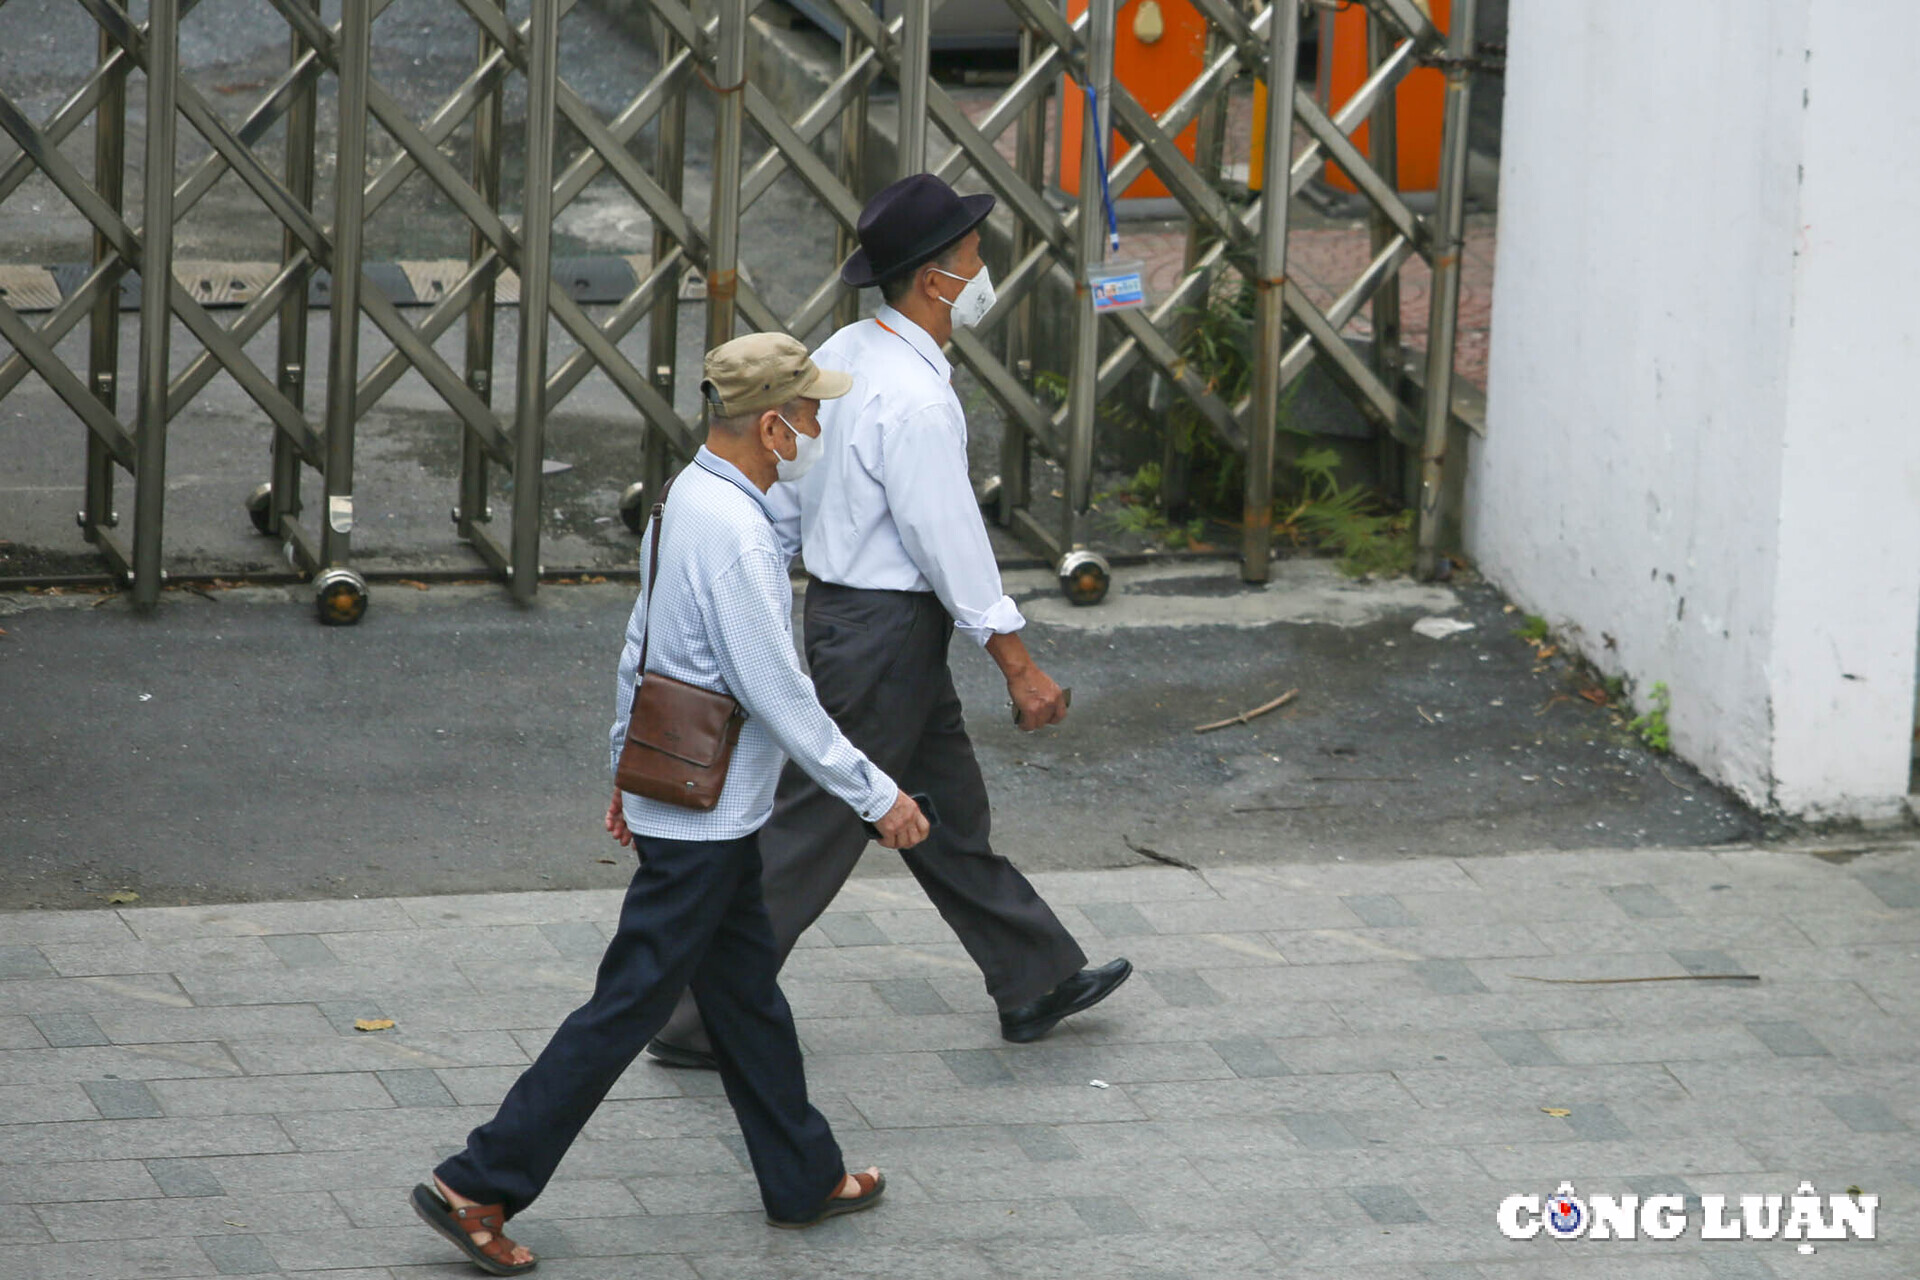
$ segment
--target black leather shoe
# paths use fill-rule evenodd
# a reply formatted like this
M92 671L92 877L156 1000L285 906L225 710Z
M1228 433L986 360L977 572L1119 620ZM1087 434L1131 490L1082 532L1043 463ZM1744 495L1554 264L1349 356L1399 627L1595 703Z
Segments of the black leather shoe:
M717 1070L717 1060L711 1051L704 1051L670 1043L656 1037L648 1043L647 1052L654 1060L667 1067L702 1070Z
M1133 969L1129 960L1120 958L1100 967L1084 969L1064 981L1051 991L1032 1002L1000 1014L1003 1039L1011 1042L1026 1043L1042 1037L1064 1018L1092 1007L1110 994L1130 976Z

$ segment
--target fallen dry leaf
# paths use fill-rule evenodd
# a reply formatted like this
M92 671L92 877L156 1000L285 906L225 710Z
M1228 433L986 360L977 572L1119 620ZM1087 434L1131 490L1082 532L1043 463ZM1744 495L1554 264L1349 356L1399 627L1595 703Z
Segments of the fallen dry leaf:
M1597 706L1606 706L1610 700L1606 690L1599 686L1593 686L1580 691L1580 696L1584 699Z
M396 585L409 587L421 591L425 591L429 590L429 586L424 582L418 580L404 579L396 580Z
M597 859L598 863L610 865L617 865L616 860L615 859L602 857Z
M1550 1116L1557 1118L1568 1118L1571 1114L1570 1109L1554 1107L1543 1107L1539 1110Z
M362 1018L355 1021L354 1026L357 1031L367 1032L391 1029L396 1025L393 1019L383 1018Z
M139 900L140 896L137 892L127 889L119 889L107 895L105 899L110 905L131 903Z

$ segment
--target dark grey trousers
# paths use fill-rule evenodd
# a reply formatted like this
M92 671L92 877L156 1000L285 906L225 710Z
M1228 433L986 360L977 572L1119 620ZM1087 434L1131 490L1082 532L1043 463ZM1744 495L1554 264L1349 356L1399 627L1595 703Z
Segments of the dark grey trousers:
M807 588L804 613L804 648L819 699L848 739L911 794L929 794L943 822L924 843L900 855L982 972L987 990L1001 1009L1015 1008L1044 994L1085 965L1086 955L1021 872L990 848L990 805L946 659L954 625L935 595L855 589L816 581ZM856 814L789 761L782 776L771 819L760 832L764 898L782 961L802 932L822 914L845 883L869 841ZM690 992L659 1036L676 1045L704 1050L709 1046Z

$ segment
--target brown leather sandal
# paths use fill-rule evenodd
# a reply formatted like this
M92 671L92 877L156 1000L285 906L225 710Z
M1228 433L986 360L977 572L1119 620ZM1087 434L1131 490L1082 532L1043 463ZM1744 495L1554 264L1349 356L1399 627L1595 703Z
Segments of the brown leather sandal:
M538 1266L537 1258L518 1264L509 1260L517 1244L502 1233L505 1217L502 1204L476 1205L454 1208L433 1187L418 1183L411 1194L412 1206L419 1217L467 1256L477 1266L494 1276L522 1275ZM492 1238L483 1244L473 1238L480 1233L490 1233Z
M843 1175L843 1180L850 1177L860 1191L856 1196L842 1197L838 1193L842 1184L836 1184L835 1190L815 1213L808 1218L797 1220L779 1220L770 1215L766 1218L770 1225L784 1229L803 1229L837 1216L858 1212L873 1207L883 1196L886 1184L884 1174L861 1172Z

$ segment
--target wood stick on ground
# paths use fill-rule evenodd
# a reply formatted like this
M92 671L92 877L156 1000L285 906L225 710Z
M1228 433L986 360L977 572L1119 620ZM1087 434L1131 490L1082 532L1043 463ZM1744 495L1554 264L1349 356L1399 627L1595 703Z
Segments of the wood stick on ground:
M1296 688L1287 691L1276 698L1256 708L1242 712L1235 716L1216 722L1195 726L1192 732L1204 733L1238 724L1244 724L1257 717L1277 709L1292 701L1300 691Z
M1545 983L1575 985L1604 985L1634 983L1680 981L1721 981L1728 980L1761 981L1761 974L1731 973L1727 974L1697 974L1596 978L1553 978L1528 975L1513 975L1517 979Z
M1196 866L1181 859L1160 852L1149 847L1137 844L1131 840L1130 836L1123 834L1123 843L1134 852L1157 862L1194 872L1199 871Z

